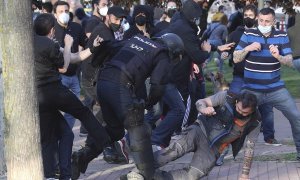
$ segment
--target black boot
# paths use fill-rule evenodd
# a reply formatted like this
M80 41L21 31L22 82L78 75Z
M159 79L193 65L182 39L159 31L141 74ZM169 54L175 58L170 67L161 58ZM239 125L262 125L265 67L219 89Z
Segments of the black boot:
M118 161L118 155L116 151L113 146L107 146L109 147L105 147L103 151L103 158L107 163L112 164L117 163Z
M128 159L123 155L119 152L117 150L114 144L113 146L109 146L105 148L104 147L103 154L103 158L107 163L112 164L128 164Z
M74 180L79 178L80 174L81 173L85 173L88 166L88 163L98 156L101 152L97 152L97 151L87 146L84 147L77 152L73 152L72 157L72 164L71 162L72 170L72 175L71 179Z

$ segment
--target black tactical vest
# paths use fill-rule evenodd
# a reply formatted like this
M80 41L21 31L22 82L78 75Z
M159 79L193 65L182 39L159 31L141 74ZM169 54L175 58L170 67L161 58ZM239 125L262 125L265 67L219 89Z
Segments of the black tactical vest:
M137 86L141 85L150 74L153 70L156 64L153 63L157 55L162 51L166 51L168 50L158 43L151 40L140 35L135 35L137 36L133 36L107 64L109 66L117 67L119 69L124 73L125 73L129 80L133 85Z

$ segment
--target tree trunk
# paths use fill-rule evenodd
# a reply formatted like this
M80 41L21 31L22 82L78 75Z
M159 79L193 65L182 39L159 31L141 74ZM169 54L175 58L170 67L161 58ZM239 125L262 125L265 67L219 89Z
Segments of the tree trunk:
M20 179L25 180L39 180L43 179L43 175L41 153L39 129L39 121L36 90L34 80L34 65L33 42L31 0L1 0L0 7L0 34L3 65L4 97L4 111L5 133L4 139L5 145L5 153L7 169L7 178L10 180Z
M4 175L5 175L6 169L5 165L4 150L4 129L3 112L3 84L2 73L2 69L1 48L0 49L0 177Z

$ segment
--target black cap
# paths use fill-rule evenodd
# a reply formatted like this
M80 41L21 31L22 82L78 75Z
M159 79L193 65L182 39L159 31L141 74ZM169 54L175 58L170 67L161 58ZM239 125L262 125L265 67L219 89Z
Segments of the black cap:
M107 14L112 14L117 17L120 18L128 16L126 14L126 13L121 7L117 6L113 6L109 8Z

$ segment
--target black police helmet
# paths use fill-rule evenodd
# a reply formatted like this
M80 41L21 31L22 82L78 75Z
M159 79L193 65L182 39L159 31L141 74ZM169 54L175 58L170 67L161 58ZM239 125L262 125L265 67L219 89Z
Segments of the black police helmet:
M180 61L184 52L184 44L181 38L177 35L173 33L167 33L157 38L168 48L169 52L169 55L171 59L171 60L176 62Z

